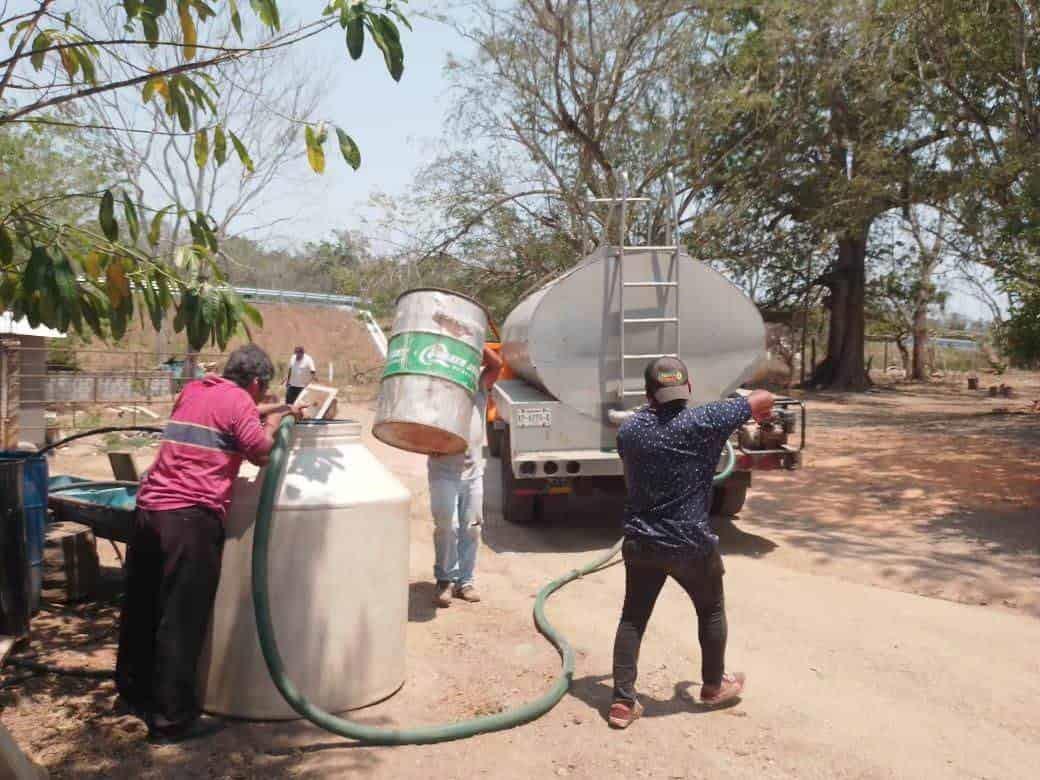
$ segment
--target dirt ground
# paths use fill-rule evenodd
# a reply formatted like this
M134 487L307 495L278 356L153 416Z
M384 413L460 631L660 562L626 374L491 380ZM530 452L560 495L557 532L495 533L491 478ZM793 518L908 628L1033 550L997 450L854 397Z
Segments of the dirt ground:
M726 563L730 635L727 666L748 672L749 690L738 706L710 713L697 708L699 656L692 607L677 587L666 587L645 637L639 681L647 716L626 732L610 732L603 719L610 699L611 645L623 591L622 569L613 567L569 586L550 602L549 617L576 647L577 669L571 693L546 717L518 729L438 746L363 749L303 724L234 724L207 742L149 749L137 720L112 714L112 684L22 675L7 668L1 682L2 720L23 747L57 777L372 778L574 777L737 778L1033 777L1040 758L1040 463L1040 415L1020 413L1040 392L1040 376L1022 374L1003 379L1020 391L1017 399L999 401L959 388L902 384L860 396L810 396L809 446L803 471L756 476L745 510L736 519L717 519ZM607 548L617 537L618 506L574 498L556 507L556 521L547 527L516 528L500 521L497 462L488 463L485 540L478 571L485 602L437 611L430 605L432 552L424 460L368 441L373 450L413 491L408 681L396 697L353 714L360 723L403 726L441 722L496 712L532 698L552 684L558 657L530 624L533 596L540 585ZM108 601L79 608L48 608L34 620L34 646L45 658L101 667L113 663L116 593ZM84 444L57 457L53 470L107 476L107 462ZM371 422L370 405L341 407L341 412ZM113 579L119 572L115 555L102 544Z

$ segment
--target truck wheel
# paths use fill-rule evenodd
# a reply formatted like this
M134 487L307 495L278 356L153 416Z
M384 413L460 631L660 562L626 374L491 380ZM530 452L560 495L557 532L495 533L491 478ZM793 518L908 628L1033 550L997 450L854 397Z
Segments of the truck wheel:
M508 426L505 430L498 432L501 457L500 465L501 479L501 499L503 519L509 523L519 525L532 525L541 518L536 495L516 495L513 490L524 480L517 480L513 473L511 458L511 447L509 437L509 431Z
M744 505L747 491L747 485L724 483L713 488L711 510L711 515L719 515L728 516L738 514Z

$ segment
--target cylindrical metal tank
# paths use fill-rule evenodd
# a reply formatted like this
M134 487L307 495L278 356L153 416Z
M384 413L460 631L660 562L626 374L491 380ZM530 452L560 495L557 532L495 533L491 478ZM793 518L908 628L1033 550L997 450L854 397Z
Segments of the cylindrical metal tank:
M455 454L463 452L467 446L473 407L473 396L477 388L488 321L486 310L474 300L455 292L425 288L405 292L398 299L372 434L390 446L424 454Z
M285 475L276 500L269 560L270 601L276 635L288 675L307 697L326 711L339 712L368 705L394 693L404 683L408 608L409 492L362 444L360 424L352 421L304 421L294 426ZM235 484L210 637L200 663L200 701L207 712L250 719L277 720L297 718L269 678L257 636L251 592L252 537L263 472L246 464Z
M627 248L624 255L624 287L616 248L600 248L571 270L528 296L511 312L502 329L502 354L514 372L583 414L602 420L607 409L620 407L619 384L624 380L626 408L643 403L643 371L652 354L679 354L689 367L695 403L720 399L749 378L765 355L765 326L754 303L722 275L682 253L676 259L672 252ZM643 321L625 325L625 355L637 356L622 361L620 346L622 293L626 319Z

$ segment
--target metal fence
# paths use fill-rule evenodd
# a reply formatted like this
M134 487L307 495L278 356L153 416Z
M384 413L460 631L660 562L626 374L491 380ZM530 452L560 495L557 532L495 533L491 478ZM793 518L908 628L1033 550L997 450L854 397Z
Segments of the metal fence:
M368 301L356 296L352 296L260 288L235 285L234 289L244 299L253 301L264 302L299 303L311 305L316 305L353 310L360 306L368 305Z
M940 337L929 338L925 361L931 375L935 379L961 384L966 377L974 374L986 364L979 344L975 341L967 339L952 339ZM867 337L866 357L871 363L872 369L880 373L900 375L904 372L902 354L896 345L894 339L882 337ZM912 343L907 345L907 349L912 351Z
M160 362L152 352L131 352L118 350L70 349L57 345L35 347L24 345L19 347L20 368L19 385L20 429L23 440L37 443L89 428L112 425L147 425L160 422L167 416L175 398L185 384L223 361L224 354L165 354Z

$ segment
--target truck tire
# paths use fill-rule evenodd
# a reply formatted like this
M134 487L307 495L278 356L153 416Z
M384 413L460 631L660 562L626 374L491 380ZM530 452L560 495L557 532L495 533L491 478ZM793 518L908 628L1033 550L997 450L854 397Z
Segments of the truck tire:
M516 486L523 480L517 480L513 472L511 458L511 446L509 436L509 427L499 432L501 487L501 501L503 518L506 522L517 525L532 525L540 519L541 514L538 510L537 495L528 495L519 496L514 493Z
M737 515L741 510L745 502L748 485L724 483L713 488L711 509L710 514L714 516L728 516Z

